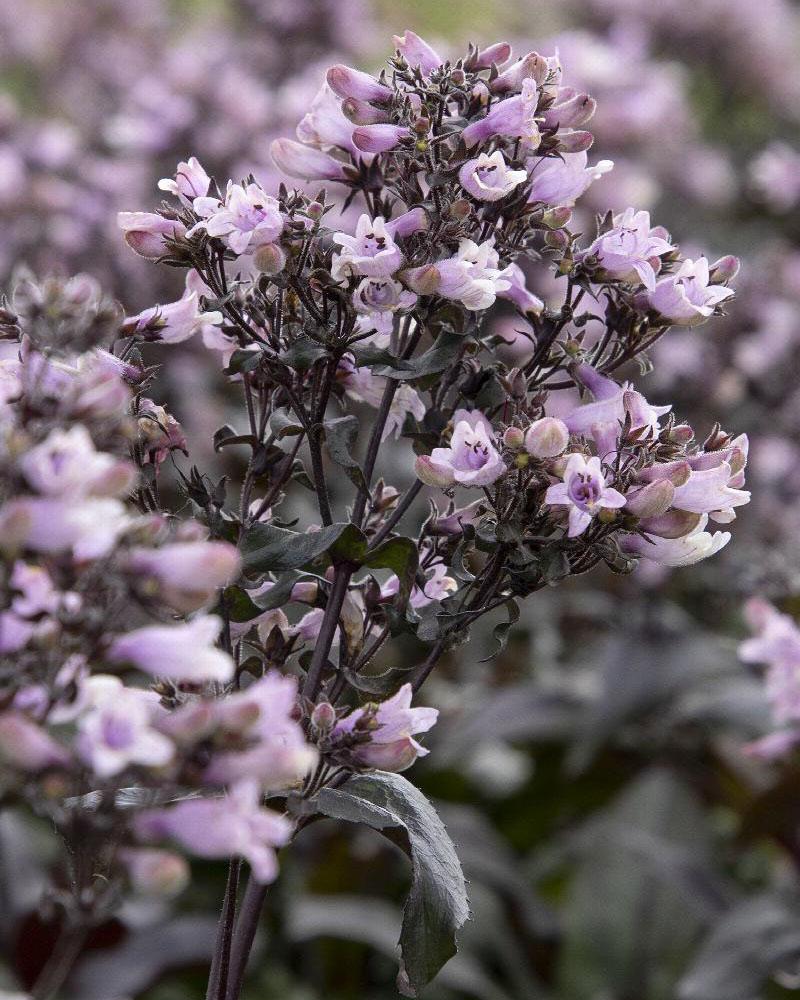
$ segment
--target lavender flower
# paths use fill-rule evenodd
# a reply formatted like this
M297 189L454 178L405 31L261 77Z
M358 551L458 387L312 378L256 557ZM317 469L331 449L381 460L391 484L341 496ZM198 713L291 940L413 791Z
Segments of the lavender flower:
M430 456L418 456L415 465L417 476L428 485L447 486L457 483L464 486L489 486L507 472L506 465L496 448L494 435L491 426L483 414L473 411L457 410L453 417L454 430L449 448L433 448Z
M549 505L565 506L569 507L568 524L568 537L575 537L585 532L594 517L604 509L614 510L625 506L626 499L619 491L607 485L599 457L592 457L588 459L578 453L568 455L563 474L563 482L549 487L545 496L545 503Z

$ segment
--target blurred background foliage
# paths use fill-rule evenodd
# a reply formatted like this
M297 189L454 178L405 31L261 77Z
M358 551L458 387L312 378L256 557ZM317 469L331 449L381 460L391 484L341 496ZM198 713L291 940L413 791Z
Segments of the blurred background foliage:
M797 360L800 337L800 54L797 6L789 0L482 0L140 0L26 0L0 0L0 271L7 280L22 261L40 271L85 269L103 279L132 311L175 291L166 275L122 248L113 219L117 209L149 209L158 201L154 182L193 152L222 179L252 171L270 181L269 140L292 131L331 62L341 59L372 67L389 54L391 34L410 26L440 47L507 37L517 50L561 51L566 81L589 89L600 101L593 158L612 157L617 168L592 189L593 208L648 207L684 247L743 254L744 268L729 316L697 331L677 332L657 352L644 390L710 432L711 413L723 413L726 427L751 434L753 503L743 512L731 547L710 563L666 575L641 569L628 578L599 572L529 602L504 651L493 657L492 621L452 654L424 692L443 714L412 777L435 800L464 860L474 914L459 953L425 994L433 1000L775 1000L800 992L800 773L795 766L758 764L741 752L744 744L770 728L760 680L736 661L743 600L756 592L796 609L800 539ZM382 1000L394 997L399 907L409 874L404 858L369 830L352 832L326 819L304 831L271 892L245 994L248 1000ZM182 1000L200 996L225 875L223 866L197 862L191 887L176 901L135 899L94 936L68 987L73 1000ZM53 856L50 832L7 814L0 822L0 927L9 978L28 985L54 940L40 891ZM181 376L164 389L196 448L229 416L221 381L199 347L181 348Z

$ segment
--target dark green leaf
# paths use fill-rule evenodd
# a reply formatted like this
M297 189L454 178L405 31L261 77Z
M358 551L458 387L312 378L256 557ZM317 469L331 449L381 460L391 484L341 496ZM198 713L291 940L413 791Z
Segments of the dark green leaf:
M357 439L359 423L354 414L324 422L325 440L328 452L332 460L343 468L350 479L358 488L366 491L367 487L363 472L358 462L353 458L352 449Z
M327 356L327 352L325 348L306 337L300 337L285 351L280 354L280 359L283 363L296 370L300 371L307 370L317 361Z
M514 599L510 599L504 603L508 614L507 621L499 623L493 628L493 637L497 644L497 647L492 654L480 662L486 662L498 655L504 650L507 643L510 630L520 617L520 611L518 603Z
M288 436L295 436L303 433L303 427L296 415L287 408L280 408L274 412L270 418L270 428L276 439L281 439Z
M351 523L337 523L313 532L299 533L258 522L248 529L240 543L243 565L246 570L265 572L298 569L312 562L330 550L341 538L344 543L344 551L352 549L350 538L355 530Z
M416 545L410 538L396 537L386 541L366 555L363 560L363 565L373 568L387 568L392 570L397 576L400 582L398 597L398 602L402 608L407 602L414 584L418 566L418 549Z
M430 803L418 789L400 775L376 772L368 775L353 777L341 789L323 789L318 798L318 806L323 815L369 826L401 844L409 855L412 863L412 885L405 904L400 942L402 967L400 976L410 996L417 996L456 952L456 933L470 916L464 876L454 847L444 826Z

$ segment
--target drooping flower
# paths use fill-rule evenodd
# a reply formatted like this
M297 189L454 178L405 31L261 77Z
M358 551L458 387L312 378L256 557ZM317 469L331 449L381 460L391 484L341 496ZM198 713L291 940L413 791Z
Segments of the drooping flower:
M650 307L673 324L683 326L693 326L703 322L711 316L718 305L734 295L733 289L717 284L711 284L709 278L709 266L706 257L701 257L696 261L689 259L684 260L676 272L659 280L647 298Z
M385 102L391 100L394 95L393 89L380 83L368 74L341 64L337 64L329 69L326 76L327 82L333 91L341 98L345 99L351 97L363 101Z
M499 200L511 193L518 186L526 181L528 176L526 171L510 169L501 151L497 150L490 155L482 151L477 158L466 161L459 171L459 182L466 191L478 200L492 202Z
M107 655L110 662L131 664L149 674L174 680L201 683L207 681L227 682L233 676L234 664L229 655L213 645L222 628L221 618L204 614L185 624L146 626L116 637L111 643Z
M353 124L343 113L341 101L326 82L324 83L313 99L309 110L301 120L296 129L297 137L301 142L317 149L324 149L335 146L353 153L357 152L352 140Z
M244 690L216 703L214 707L214 720L219 727L245 742L241 749L231 749L215 753L204 775L204 780L216 784L233 784L243 778L256 779L264 791L279 791L297 785L316 762L317 752L307 742L296 716L297 700L297 682L294 677L282 675L273 670Z
M287 818L261 806L261 791L256 780L244 780L235 785L225 796L185 800L165 809L145 812L136 819L135 826L139 837L148 841L169 837L197 856L211 858L244 857L251 866L255 879L263 884L273 881L277 874L275 848L286 845L291 837L293 826Z
M123 494L132 486L137 473L133 465L114 456L97 451L87 429L81 425L75 425L66 430L54 429L43 442L30 449L19 461L20 469L29 485L40 494L56 498L79 498L89 496L117 496Z
M273 141L270 147L270 154L278 170L291 177L302 179L307 181L316 180L343 181L346 177L344 164L326 153L312 146L286 138L281 138Z
M358 766L396 772L402 771L411 766L418 757L426 755L430 752L413 739L414 735L430 730L437 721L438 710L430 708L410 708L413 695L411 684L404 684L393 697L379 704L370 704L354 710L337 723L331 735L331 743L353 741L348 751L351 761Z
M495 445L495 438L491 426L483 414L477 411L457 410L453 417L454 430L449 447L433 449L430 456L418 456L415 465L416 474L425 484L442 487L457 483L464 486L489 486L506 473L507 468Z
M614 218L613 228L599 236L581 254L582 261L595 260L602 274L610 279L643 284L650 292L656 288L656 274L654 263L657 267L660 255L672 252L675 248L668 240L668 235L662 227L651 227L649 212L627 208L623 214Z
M359 126L353 130L353 142L356 147L363 152L371 154L379 154L393 150L403 142L411 137L411 131L409 127L386 123L378 123L369 125Z

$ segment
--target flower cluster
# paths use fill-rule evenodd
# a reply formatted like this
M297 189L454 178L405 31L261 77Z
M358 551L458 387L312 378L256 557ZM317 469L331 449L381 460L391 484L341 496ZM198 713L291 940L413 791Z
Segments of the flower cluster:
M588 160L595 100L566 82L558 56L529 51L516 59L504 42L448 60L408 30L380 75L333 65L293 138L272 143L277 170L314 186L274 190L252 176L222 184L193 156L158 186L170 197L158 210L121 212L123 239L136 254L186 272L184 296L123 319L110 313L93 290L56 286L44 311L30 289L3 312L14 353L3 370L5 503L0 511L7 580L3 635L16 669L7 672L0 740L11 780L35 772L33 800L62 826L99 791L98 815L113 822L122 790L137 787L136 807L118 819L121 863L174 842L197 856L247 858L256 883L275 877L275 852L357 772L402 772L427 751L415 737L433 728L438 713L411 700L440 660L484 615L600 565L630 573L642 558L667 566L689 565L714 554L730 540L729 531L707 531L709 520L728 525L750 495L743 487L749 442L714 427L702 443L668 405L653 405L629 379L670 326L696 326L722 311L739 264L734 258L685 258L667 232L634 207L600 216L590 237L571 223L578 199L613 166ZM171 414L143 394L152 377L139 352L194 339L215 353L243 406L213 437L238 474L237 485L178 463L187 441ZM505 362L496 316L508 317L527 349L514 365ZM534 290L543 278L556 284L560 298L548 308ZM233 955L253 940L243 912ZM385 657L402 635L413 656ZM180 502L171 513L163 498L177 484ZM301 489L313 496L315 511L296 499ZM88 344L63 331L89 330Z

